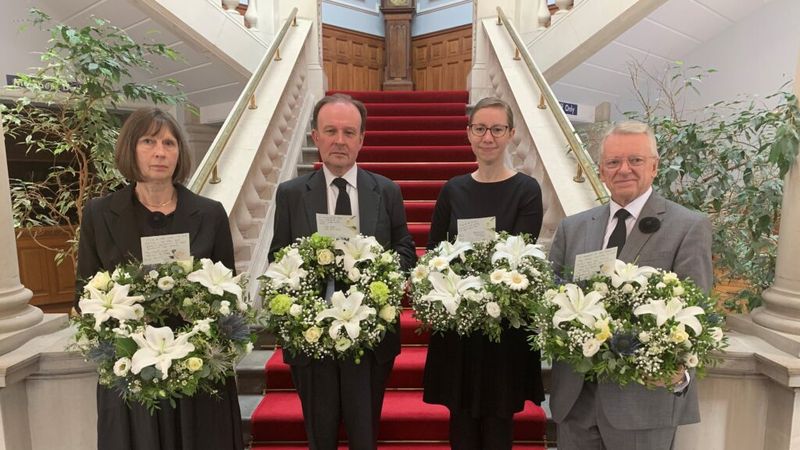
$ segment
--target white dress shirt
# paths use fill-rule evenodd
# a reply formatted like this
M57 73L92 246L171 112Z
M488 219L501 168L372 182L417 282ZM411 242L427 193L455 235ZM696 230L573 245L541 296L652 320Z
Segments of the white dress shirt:
M357 165L355 164L341 177L348 183L346 190L349 195L352 215L356 216L357 224L359 217L358 198L357 183ZM339 192L339 188L333 184L333 180L338 177L335 175L323 164L323 171L327 188L327 196L328 214L334 214Z
M626 236L628 236L632 230L634 225L639 217L643 208L653 191L651 186L645 192L625 206L624 209L631 215L625 220L626 230ZM616 225L618 220L615 216L616 212L624 208L612 200L609 202L610 210L609 221L607 225L602 248L606 248L610 237Z

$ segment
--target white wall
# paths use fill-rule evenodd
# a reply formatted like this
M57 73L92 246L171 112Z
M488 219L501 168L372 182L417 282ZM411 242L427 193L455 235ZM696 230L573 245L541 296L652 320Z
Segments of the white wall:
M739 94L764 96L777 92L785 83L792 81L800 54L800 0L774 0L761 8L749 17L737 23L704 45L686 56L685 61L686 65L699 65L705 68L713 68L719 70L699 86L700 96L691 95L687 97L687 107L700 107L721 100L732 100ZM789 91L793 90L791 85L784 88Z
M377 36L384 36L384 19L380 9L380 0L322 0L322 23L357 31ZM473 0L417 0L416 14L412 22L412 36L418 36L468 24L472 21Z

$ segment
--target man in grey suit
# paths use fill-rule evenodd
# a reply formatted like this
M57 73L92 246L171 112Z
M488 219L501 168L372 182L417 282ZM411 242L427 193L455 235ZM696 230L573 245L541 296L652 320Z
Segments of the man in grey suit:
M315 106L312 119L312 138L318 149L324 167L314 172L280 184L276 194L276 212L270 256L299 237L308 236L317 231L316 213L357 215L360 234L373 236L386 248L394 249L400 255L402 268L407 271L416 261L415 245L408 231L400 186L383 176L358 168L356 159L364 141L367 111L362 103L342 94L323 97ZM399 335L389 331L377 348L364 354L359 363L329 359L313 360L305 356L284 354L284 362L291 366L292 378L301 400L309 448L313 450L332 450L337 448L339 425L343 418L350 449L375 449L385 384L400 348Z
M601 144L600 175L611 193L611 203L563 219L557 229L549 256L557 273L568 278L577 255L617 246L619 260L673 271L681 278L689 277L702 289L709 291L713 282L711 255L711 226L707 217L665 199L653 191L652 183L657 173L658 157L655 138L651 127L639 122L621 122L607 131ZM629 385L621 387L613 383L584 381L584 377L566 364L554 361L552 372L552 388L550 403L553 418L558 424L558 446L559 450L626 449L649 450L670 449L678 425L700 422L696 386L689 372L681 371L674 380L676 388L670 389L658 386Z

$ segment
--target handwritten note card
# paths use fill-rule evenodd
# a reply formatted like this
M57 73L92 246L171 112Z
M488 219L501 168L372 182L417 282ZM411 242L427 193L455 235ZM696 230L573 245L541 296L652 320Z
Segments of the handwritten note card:
M477 218L471 219L458 219L457 222L458 238L460 241L473 242L480 242L494 239L495 233L496 219L493 215L492 217Z
M188 233L181 233L179 234L171 234L158 236L144 237L141 238L142 255L142 263L145 265L160 264L172 261L188 260L191 256L190 251L190 237Z
M573 280L581 280L590 278L600 272L602 266L609 263L613 265L617 255L617 251L616 247L581 254L576 256L573 276Z
M348 215L343 215L321 214L316 214L317 230L321 235L334 238L349 238L355 236L359 231L359 225L356 216Z

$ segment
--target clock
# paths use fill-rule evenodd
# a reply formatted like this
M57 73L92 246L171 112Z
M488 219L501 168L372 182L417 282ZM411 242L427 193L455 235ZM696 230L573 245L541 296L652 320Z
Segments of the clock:
M382 9L414 8L414 0L382 0Z

